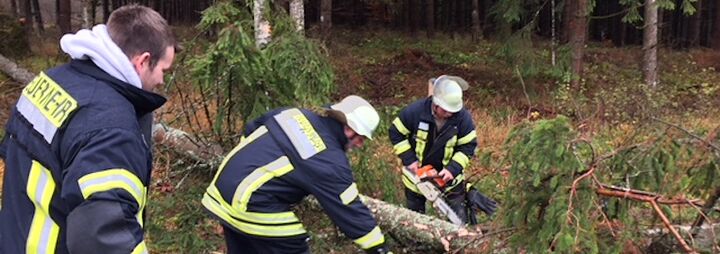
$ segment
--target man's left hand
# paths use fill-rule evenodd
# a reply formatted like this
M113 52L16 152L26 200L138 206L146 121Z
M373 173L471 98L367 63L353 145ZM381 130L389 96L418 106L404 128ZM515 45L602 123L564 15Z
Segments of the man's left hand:
M444 169L438 173L439 177L440 175L444 181L448 183L453 182L451 181L455 178L454 177L451 172L446 169Z

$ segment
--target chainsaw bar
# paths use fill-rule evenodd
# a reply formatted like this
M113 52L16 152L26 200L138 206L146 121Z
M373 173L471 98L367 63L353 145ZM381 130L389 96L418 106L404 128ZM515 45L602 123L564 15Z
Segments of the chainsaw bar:
M431 202L435 210L440 214L450 220L453 224L462 226L464 224L459 217L445 201L442 197L442 191L430 181L420 181L415 174L414 174L407 169L403 168L407 173L406 174L410 179L417 187L420 192L425 198Z

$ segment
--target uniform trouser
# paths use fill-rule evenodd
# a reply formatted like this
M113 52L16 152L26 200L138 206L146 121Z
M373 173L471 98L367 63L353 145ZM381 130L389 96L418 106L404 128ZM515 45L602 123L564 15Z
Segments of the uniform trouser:
M443 198L446 202L464 223L467 223L467 209L465 199L465 192L464 183L462 183L457 186L451 190L443 194ZM405 187L405 193L407 204L408 209L424 214L425 212L425 208L426 198L420 194L416 193L409 189Z
M278 254L283 253L304 254L309 254L311 253L307 243L309 238L305 235L296 237L278 238L269 238L252 236L240 233L229 227L223 226L227 249L227 254Z

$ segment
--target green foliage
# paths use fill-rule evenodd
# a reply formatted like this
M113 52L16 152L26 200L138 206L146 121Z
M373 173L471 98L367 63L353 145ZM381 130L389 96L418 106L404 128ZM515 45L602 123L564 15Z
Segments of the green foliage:
M587 181L580 182L574 196L570 196L570 187L574 179L586 170L585 166L574 152L573 140L575 135L570 126L569 119L561 115L555 119L538 121L532 124L522 123L512 130L506 142L507 158L510 168L510 174L508 182L513 183L505 189L504 207L512 209L505 214L504 225L518 227L520 231L512 236L511 241L516 248L523 247L530 253L547 253L551 252L564 253L597 253L599 248L592 216L595 196Z
M308 107L325 103L329 95L334 89L334 74L325 54L318 45L294 30L292 20L283 13L274 13L269 20L273 27L272 41L261 50L256 47L252 27L252 20L246 10L239 8L228 2L220 2L204 12L200 27L209 31L214 27L220 27L216 40L199 55L188 61L193 73L191 77L204 98L202 102L214 134L223 143L228 146L236 144L236 138L225 139L238 132L239 120L243 122L256 117L273 108L284 106L297 106Z

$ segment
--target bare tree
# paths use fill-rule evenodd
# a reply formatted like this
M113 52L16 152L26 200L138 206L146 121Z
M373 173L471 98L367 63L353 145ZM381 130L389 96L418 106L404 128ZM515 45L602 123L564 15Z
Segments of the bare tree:
M34 19L37 27L37 31L39 34L43 32L44 32L44 24L41 13L40 8L39 1L37 0L30 0L30 4L32 8L32 16L34 16Z
M472 40L475 42L479 41L483 36L482 34L479 15L480 9L479 4L479 0L472 0L472 12L471 16L472 22Z
M701 26L702 20L702 16L703 0L698 0L694 3L696 11L691 17L689 27L689 39L688 46L693 47L698 46L700 42Z
M16 0L10 0L11 8L11 13L13 17L17 17L18 15L17 3Z
M711 46L713 49L720 50L720 6L716 5L715 12L713 16L712 33L710 41Z
M435 18L434 20L435 15L434 0L426 0L426 6L427 12L426 10L427 31L427 36L428 38L432 38L434 37L435 25Z
M56 10L57 12L56 17L58 26L61 34L64 34L72 32L71 23L71 0L56 0L57 6Z
M658 9L657 0L646 0L645 5L645 22L643 34L643 49L644 53L643 64L643 75L646 83L649 87L656 88L658 81L657 58L657 23Z
M576 0L574 6L570 7L574 10L572 17L570 17L568 26L569 30L569 38L572 50L571 55L572 60L571 67L572 74L571 85L576 90L580 91L580 81L583 75L583 59L587 30L587 26L588 4L588 0Z
M324 36L328 36L331 28L332 26L332 0L321 0L320 3L320 22L321 32Z
M302 32L303 32L304 28L304 9L303 0L292 0L290 3L290 10L289 10L291 17L295 20L296 26L297 31Z

